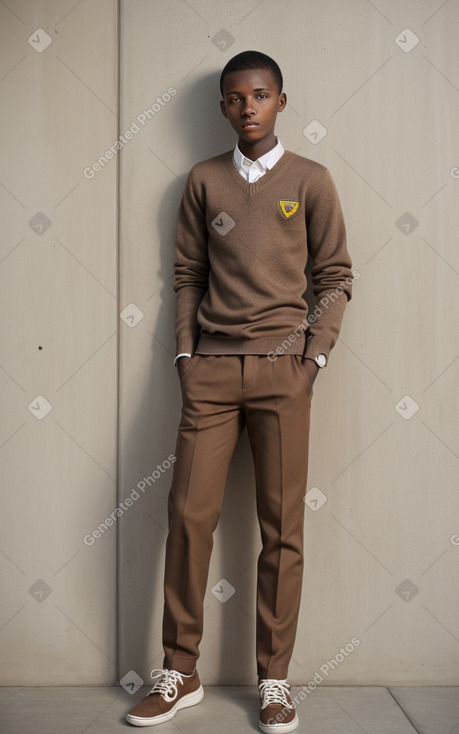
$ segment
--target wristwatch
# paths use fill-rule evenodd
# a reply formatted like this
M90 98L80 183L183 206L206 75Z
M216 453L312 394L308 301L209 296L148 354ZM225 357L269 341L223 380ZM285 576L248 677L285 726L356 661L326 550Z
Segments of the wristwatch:
M324 368L326 366L327 362L327 358L325 354L321 353L315 357L314 360L320 368Z

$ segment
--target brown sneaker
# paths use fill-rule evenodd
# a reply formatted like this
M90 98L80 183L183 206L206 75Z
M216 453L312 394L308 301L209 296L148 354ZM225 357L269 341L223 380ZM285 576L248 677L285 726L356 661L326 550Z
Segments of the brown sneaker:
M175 670L159 669L152 671L151 676L159 678L147 696L128 713L126 719L128 723L138 726L156 725L167 721L173 718L178 710L199 703L203 697L203 690L196 668L192 675L186 675Z
M286 680L268 679L262 679L259 683L259 691L261 702L261 707L259 724L259 728L266 734L286 734L295 730L298 726L299 720L289 693L290 687Z

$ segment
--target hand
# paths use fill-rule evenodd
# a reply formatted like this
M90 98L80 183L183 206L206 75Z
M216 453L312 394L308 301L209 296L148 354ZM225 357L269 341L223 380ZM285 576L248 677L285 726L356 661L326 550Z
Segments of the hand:
M181 379L188 365L192 358L184 356L179 358L177 362L177 366L179 377L179 379Z
M307 357L304 361L303 366L307 374L307 376L311 385L312 386L316 378L319 371L319 367L315 361Z

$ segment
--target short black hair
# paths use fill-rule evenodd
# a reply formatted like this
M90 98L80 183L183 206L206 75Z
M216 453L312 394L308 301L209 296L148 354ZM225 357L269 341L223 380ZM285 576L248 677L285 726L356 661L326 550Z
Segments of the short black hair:
M271 57L261 52L250 50L239 53L228 61L221 74L220 79L220 89L223 97L223 85L226 75L236 71L241 71L255 69L264 69L270 71L278 87L279 95L282 91L283 85L283 77L279 66Z

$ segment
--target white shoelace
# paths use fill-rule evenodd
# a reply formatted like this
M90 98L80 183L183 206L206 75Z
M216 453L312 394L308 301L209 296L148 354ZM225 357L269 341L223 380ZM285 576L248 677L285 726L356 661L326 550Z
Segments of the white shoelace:
M279 704L293 709L293 704L288 700L287 695L289 694L290 686L286 680L268 679L263 679L259 685L259 690L262 703L260 708L265 708L270 704Z
M159 680L154 685L148 695L155 693L159 694L164 697L165 701L174 701L178 694L177 683L183 684L182 674L177 671L165 669L154 669L151 673L151 677L154 678L159 677Z

